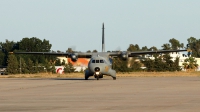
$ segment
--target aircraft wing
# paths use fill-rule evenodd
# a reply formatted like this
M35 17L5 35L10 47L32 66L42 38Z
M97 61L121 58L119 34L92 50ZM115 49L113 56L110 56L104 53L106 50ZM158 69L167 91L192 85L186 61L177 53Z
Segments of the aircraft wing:
M72 57L74 55L78 58L91 58L94 53L79 52L75 53L71 53L65 52L67 53L61 52L10 52L12 55L12 53L15 54L27 54L42 55L52 55L59 56ZM145 54L150 54L163 53L178 52L183 52L188 50L159 50L157 51L140 51L130 52L126 51L118 52L104 52L104 54L107 54L109 56L123 56L123 55L125 56L126 54L126 57L132 57ZM100 53L96 53L94 54L98 54Z
M129 57L135 56L136 55L149 54L163 53L177 52L183 52L188 50L159 50L157 51L139 51L133 52L129 52Z
M65 52L67 53L61 52L10 52L10 54L27 54L42 55L52 55L59 56L72 57L70 56L75 55L79 58L91 58L92 54L93 53L87 53L83 52L85 53L80 52L76 53L71 53Z
M178 52L183 52L188 50L158 50L156 51L140 51L130 52L126 51L118 52L112 52L108 54L111 56L120 56L127 55L127 57L132 57L145 54L150 54L163 53Z

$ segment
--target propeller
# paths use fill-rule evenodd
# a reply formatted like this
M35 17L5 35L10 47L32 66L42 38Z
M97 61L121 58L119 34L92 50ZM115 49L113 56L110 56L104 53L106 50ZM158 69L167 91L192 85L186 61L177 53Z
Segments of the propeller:
M68 52L73 53L71 52L76 52L75 49L76 51L76 46L72 46L70 47L65 51Z
M76 51L76 46L71 46L70 48L74 51Z
M116 51L121 51L121 47L119 45L116 49Z
M187 44L187 48L191 47L189 46L191 45Z

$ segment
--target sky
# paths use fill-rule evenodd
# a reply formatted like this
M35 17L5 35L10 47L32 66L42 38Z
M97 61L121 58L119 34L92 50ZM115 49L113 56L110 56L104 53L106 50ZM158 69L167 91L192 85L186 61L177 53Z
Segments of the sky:
M168 43L170 39L174 38L178 40L182 43L187 44L187 39L191 37L200 38L200 0L0 0L0 42L5 42L6 39L17 42L26 37L33 38L31 37L36 37L42 40L44 39L48 40L52 46L51 50L58 51L56 50L65 51L70 47L77 51L85 52L88 50L94 50L101 51L102 47L101 45L102 41L102 25L104 22L105 30L105 47L106 51L121 50L127 50L130 44L137 44L141 47L146 46L149 48L154 46L161 50L163 44Z

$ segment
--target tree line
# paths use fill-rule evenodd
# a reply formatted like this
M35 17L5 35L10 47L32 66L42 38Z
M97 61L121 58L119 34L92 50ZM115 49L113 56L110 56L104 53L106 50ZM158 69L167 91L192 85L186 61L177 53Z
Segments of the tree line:
M35 37L30 38L26 37L21 40L16 42L7 40L4 41L6 42L0 42L0 66L3 67L7 66L7 73L10 74L20 74L18 73L27 74L31 74L35 73L48 72L55 73L55 66L61 65L65 66L65 72L67 73L74 72L74 70L73 66L69 63L70 64L65 64L61 61L63 60L58 60L56 56L48 55L25 55L27 54L10 55L9 52L14 52L14 51L18 52L22 51L35 52L55 52L57 51L51 51L52 44L50 44L49 40L44 39L42 40L36 37ZM116 71L123 72L142 71L141 66L143 65L147 67L145 70L148 71L179 71L180 69L177 64L178 63L178 59L175 61L170 61L171 57L167 54L165 55L161 58L157 57L158 54L154 54L155 59L154 60L146 59L140 63L136 61L135 62L136 58L134 58L130 61L125 61L121 60L118 58L114 58L113 61L113 67ZM187 39L187 40L191 50L189 50L188 55L190 55L193 57L200 57L200 39L197 39L193 37L191 37ZM171 38L168 43L165 43L161 46L163 50L169 50L174 49L174 50L188 47L174 38ZM147 46L141 47L137 44L130 44L128 48L127 47L127 51L145 51L157 50L159 49L154 46L153 46L149 48ZM74 51L70 48L69 48L65 51L69 52L73 52ZM94 52L99 52L96 50L91 51ZM90 50L89 50L85 52L91 52ZM58 50L57 52L58 52L62 52Z
M159 56L159 54L153 54L154 59L146 58L140 62L136 61L137 59L138 58L133 58L130 60L123 61L123 60L118 59L114 59L113 67L116 71L121 72L134 72L141 71L156 72L175 71L181 71L182 69L180 65L179 67L179 60L178 56L174 61L172 61L172 57L170 57L169 53L165 53L164 55ZM161 46L163 48L160 50L171 50L184 49L188 49L188 53L187 54L188 58L185 59L183 63L183 68L187 70L193 70L197 69L198 65L196 59L195 61L195 57L198 58L200 58L200 39L197 39L193 37L191 37L187 39L188 43L184 46L184 44L179 42L177 39L173 38L169 40L169 43L166 43ZM132 52L137 51L148 51L157 50L159 49L154 46L153 46L149 48L146 46L140 48L138 44L130 44L127 50L128 51ZM147 68L142 68L142 66L144 66ZM125 66L128 65L130 66Z

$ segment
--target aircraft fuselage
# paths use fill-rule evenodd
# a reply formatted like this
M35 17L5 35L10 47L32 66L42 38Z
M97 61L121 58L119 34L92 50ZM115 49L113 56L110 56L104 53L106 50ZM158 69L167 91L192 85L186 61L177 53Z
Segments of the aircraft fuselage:
M92 58L90 60L88 64L88 70L86 70L85 75L85 79L88 79L89 76L94 76L98 80L99 78L103 78L103 75L107 75L113 77L113 79L116 79L116 71L112 69L112 62L111 60L107 54L108 53L101 52L99 53L94 53L92 54Z

